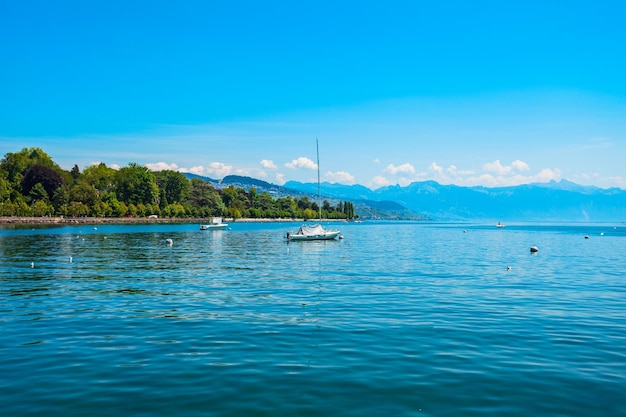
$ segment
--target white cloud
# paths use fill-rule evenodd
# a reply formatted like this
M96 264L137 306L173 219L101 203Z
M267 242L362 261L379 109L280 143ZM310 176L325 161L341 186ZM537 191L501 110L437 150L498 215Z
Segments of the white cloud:
M260 163L263 168L266 169L277 169L277 167L272 160L263 159Z
M534 180L530 182L548 182L552 180L556 180L557 181L561 179L561 173L559 169L554 170L547 168L543 168L539 173L532 177L530 177Z
M468 170L458 170L458 168L454 165L450 165L446 170L447 174L455 178L462 177L460 176L465 176L474 175L475 173L474 171Z
M394 183L388 179L382 176L377 176L372 179L368 185L372 188L375 189L379 188L384 186L393 185Z
M259 178L263 178L264 179L268 177L268 175L265 171L261 170L260 170L256 172L256 176Z
M199 175L205 175L205 168L202 166L196 166L185 170L187 171L194 174Z
M520 160L515 160L512 164L508 166L502 165L501 160L497 160L490 163L485 163L483 166L483 170L487 172L493 173L496 175L506 175L511 173L514 171L522 172L523 171L529 171L530 167L527 163Z
M434 172L439 175L443 176L443 168L436 163L434 162L432 163L431 163L428 169L433 172Z
M518 160L515 160L511 165L512 169L519 171L528 171L530 170L530 166L526 163L522 161Z
M317 169L317 164L316 164L311 160L305 157L300 157L290 162L285 164L285 167L292 169L301 168L314 170Z
M470 176L462 179L458 185L471 186L499 187L508 186L514 186L518 185L538 182L543 183L553 180L557 181L561 179L561 173L559 169L545 168L533 175L523 175L519 174L513 175L495 175L488 172L478 176Z
M277 173L275 177L278 185L282 185L285 184L286 180L285 179L284 174L280 173Z
M511 172L512 168L509 166L503 166L499 159L495 161L490 163L487 163L483 164L483 171L489 172L498 175L505 175Z
M245 176L250 176L250 172L244 169L238 168L240 169L236 169L235 172L236 175Z
M149 163L145 165L149 170L154 171L162 171L166 170L177 171L179 170L179 167L174 163L169 164L165 162L158 162L156 163Z
M394 164L390 164L385 168L384 172L388 173L392 175L405 174L415 174L416 172L414 167L409 163L405 163L396 167Z
M429 165L427 174L419 174L414 177L420 180L427 179L431 179L443 184L454 184L462 186L484 186L489 187L510 186L538 182L547 182L561 179L561 173L559 169L555 169L545 168L534 174L530 173L530 167L527 163L520 160L516 160L507 166L503 165L499 160L492 162L483 164L482 168L483 173L477 173L471 170L464 170L458 169L456 165L451 165L445 168L434 162Z
M231 174L233 167L225 164L221 162L211 162L208 167L205 168L205 172L210 175L218 177L223 177Z
M372 162L375 164L379 164L380 162L381 161L377 158L375 158Z
M325 174L325 177L332 183L339 183L351 185L354 184L355 180L354 176L349 173L344 171L332 172L330 171Z

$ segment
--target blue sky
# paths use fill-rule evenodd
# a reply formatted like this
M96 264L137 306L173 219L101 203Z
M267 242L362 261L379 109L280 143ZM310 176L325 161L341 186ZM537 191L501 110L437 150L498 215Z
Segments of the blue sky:
M626 52L626 2L528 1L516 4L498 1L393 1L242 2L228 1L106 1L1 1L0 7L0 153L15 152L25 147L41 147L66 170L77 164L82 168L96 162L122 167L133 161L157 169L177 169L217 178L230 174L247 175L280 184L288 180L315 181L315 139L319 137L322 180L375 187L433 179L445 184L497 186L566 179L582 184L626 188Z

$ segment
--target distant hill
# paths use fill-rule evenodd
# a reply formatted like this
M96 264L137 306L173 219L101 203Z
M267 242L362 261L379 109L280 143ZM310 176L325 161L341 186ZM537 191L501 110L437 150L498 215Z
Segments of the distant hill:
M373 190L361 185L351 185L333 184L326 182L320 183L321 192L323 195L342 199L359 200L377 200L378 196ZM318 192L317 183L303 183L295 181L289 181L283 185L284 188L315 194Z
M214 179L207 177L191 173L186 172L182 172L182 174L188 178L190 180L196 178L203 180L207 182L215 183L219 183L219 180Z
M343 191L346 186L324 183L322 194L322 200L328 200L330 204L335 205L342 201L350 201L354 203L356 212L362 219L398 219L415 220L424 219L425 216L408 209L400 204L390 201L380 201L374 198L373 192L365 186L351 186L352 192L346 195ZM281 186L257 179L245 176L229 175L220 180L216 180L189 173L183 173L188 179L198 178L211 183L218 189L232 186L245 189L256 188L258 193L267 192L275 198L290 196L298 198L306 196L312 200L317 200L317 183L312 184L296 183L295 187Z
M258 193L267 192L275 197L279 197L288 195L297 196L305 195L308 193L295 190L288 190L281 186L258 179L245 176L231 175L227 176L220 180L205 177L190 173L182 173L189 179L197 178L211 183L215 188L220 189L231 186L244 189L248 191L251 188L256 188Z
M396 185L373 190L360 186L347 186L322 183L321 188L322 195L332 195L338 198L392 201L426 217L439 220L486 219L508 221L626 221L626 191L618 188L603 189L596 187L583 186L564 180L518 186L489 188L485 187L465 187L453 185L442 185L434 181L416 182L404 187ZM310 190L318 184L303 184L296 182L290 182L285 185L297 190Z
M358 214L364 218L403 219L465 220L474 219L509 221L626 221L626 191L618 188L603 189L591 186L584 186L565 180L539 183L507 187L465 187L453 185L443 185L433 181L416 182L404 187L397 185L372 190L362 185L348 185L325 183L320 184L322 197L333 204L342 200L352 201ZM247 189L255 186L259 192L267 191L278 197L288 195L298 197L306 195L313 199L317 197L317 183L305 183L290 181L280 186L256 179L239 176L228 176L221 181L207 179L221 187L232 185Z

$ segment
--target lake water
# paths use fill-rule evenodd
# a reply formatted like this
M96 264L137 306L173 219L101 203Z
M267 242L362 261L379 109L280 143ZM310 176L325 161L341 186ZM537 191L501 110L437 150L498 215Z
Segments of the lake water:
M115 225L0 229L0 406L4 416L626 416L626 227L623 223L571 225L510 225L501 230L490 224L374 223L337 224L345 237L342 241L285 243L283 235L298 225L235 223L226 232L201 232L197 225ZM530 245L538 245L538 253L530 254Z

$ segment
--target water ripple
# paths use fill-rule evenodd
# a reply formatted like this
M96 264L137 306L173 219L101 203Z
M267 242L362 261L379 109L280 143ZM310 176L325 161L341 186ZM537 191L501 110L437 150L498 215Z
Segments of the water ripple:
M203 233L187 225L44 229L28 230L0 230L0 320L4 332L0 344L0 402L6 415L34 416L125 415L345 415L516 416L527 415L579 416L626 415L622 392L626 382L626 324L624 304L626 265L622 234L581 241L586 231L579 226L513 227L502 230L479 225L375 224L342 224L345 241L285 244L281 224L239 225L229 232ZM541 246L538 255L528 253L530 244Z

